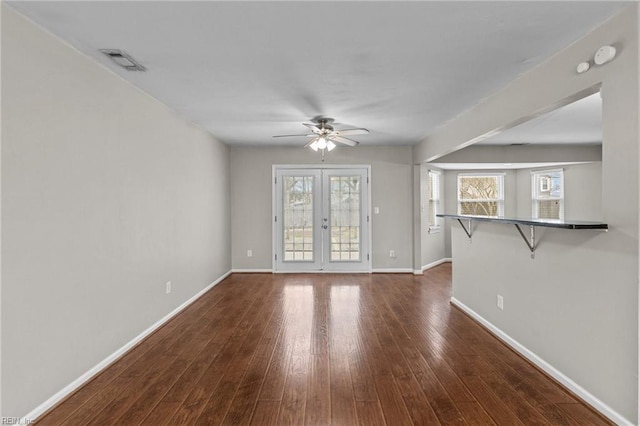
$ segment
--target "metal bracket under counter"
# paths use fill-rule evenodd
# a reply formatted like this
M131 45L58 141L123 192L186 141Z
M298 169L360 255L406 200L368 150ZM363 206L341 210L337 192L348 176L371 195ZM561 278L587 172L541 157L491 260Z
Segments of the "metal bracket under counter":
M536 227L556 228L574 230L589 230L608 231L608 224L598 222L544 219L532 219L528 218L524 219L484 216L455 215L451 214L437 214L437 217L447 217L456 219L471 242L473 231L473 221L479 221L499 223L513 224L527 246L531 254L531 258L535 260L535 253L537 246L535 231ZM529 226L529 235L528 238L522 228L524 226ZM463 220L467 222L468 226L463 223Z
M517 229L525 243L529 249L531 253L531 259L535 259L536 242L535 239L535 227L530 225L529 227L530 229L530 236L528 240L527 237L526 237L519 224L515 224L516 229Z
M472 239L472 223L471 219L468 219L468 228L463 224L462 219L457 219L457 220L460 224L462 228L468 237L471 242Z

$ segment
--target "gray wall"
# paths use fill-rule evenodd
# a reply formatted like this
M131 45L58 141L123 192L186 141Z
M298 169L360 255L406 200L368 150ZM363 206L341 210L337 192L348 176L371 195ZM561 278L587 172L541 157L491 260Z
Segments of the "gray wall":
M602 220L602 162L577 165L568 165L548 168L553 169L563 168L564 172L565 201L564 202L565 218L576 220ZM530 216L532 212L532 206L531 193L532 189L531 180L531 172L544 169L523 169L517 171L517 216Z
M454 297L459 300L553 366L611 409L610 415L618 414L635 424L638 418L638 249L639 161L638 8L635 3L617 16L531 71L524 74L502 90L450 123L415 148L414 162L426 161L457 149L476 137L517 122L522 118L561 104L564 99L598 84L602 84L603 106L602 193L602 219L610 225L610 232L547 230L542 233L536 260L531 260L524 244L511 226L487 224L478 227L471 245L458 227L452 227ZM575 64L591 58L598 47L614 43L620 54L611 62L581 75L575 73ZM505 296L505 310L501 311L496 308L496 293Z
M420 208L421 216L420 224L421 236L421 251L422 253L420 266L423 267L442 260L445 256L445 220L441 218L437 218L437 222L440 226L440 232L434 233L429 233L429 214L428 210L429 202L429 179L428 175L430 170L441 172L440 179L440 201L438 213L443 213L445 210L447 196L445 192L445 172L433 166L425 165L420 165L421 183L421 204Z
M231 156L232 265L234 270L257 269L272 269L272 165L283 164L321 164L321 154L301 147L299 149L285 148L231 147ZM371 207L379 206L380 214L371 214L372 226L372 264L374 269L395 269L412 270L413 257L412 220L413 172L411 147L359 147L354 148L340 147L327 154L326 164L348 164L371 165ZM389 250L396 250L396 258L389 258ZM253 251L253 258L246 257L249 249Z
M457 178L459 173L505 173L504 184L504 193L505 197L504 206L504 215L512 217L517 216L518 212L518 197L517 170L463 170L459 171L451 170L444 171L444 191L446 201L444 205L444 212L451 214L457 214ZM444 220L444 257L452 258L451 243L451 226L460 226L456 221L455 223L450 219Z
M602 220L602 166L600 162L575 165L554 166L548 169L555 169L562 168L564 172L565 196L565 218L576 220ZM505 216L518 217L530 217L532 212L531 187L531 172L535 170L543 170L547 168L538 168L534 169L502 170L478 170L477 173L505 172ZM457 214L457 177L459 173L471 173L475 171L467 170L459 171L453 170L448 170L444 172L445 197L444 212ZM446 220L444 224L444 257L451 257L451 226L459 226L457 222Z
M186 300L230 270L229 149L131 85L38 28L2 4L2 308L2 416L23 416L176 308ZM165 294L165 282L173 281L173 293Z

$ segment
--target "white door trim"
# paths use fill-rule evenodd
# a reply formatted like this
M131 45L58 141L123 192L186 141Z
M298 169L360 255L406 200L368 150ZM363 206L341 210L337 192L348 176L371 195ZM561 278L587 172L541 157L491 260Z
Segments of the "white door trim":
M272 226L272 271L275 273L294 273L298 272L303 273L347 273L351 272L360 273L371 273L372 269L372 228L371 205L372 201L371 194L371 165L353 164L274 164L272 167L272 176L271 180L272 184L272 214L271 218ZM277 239L278 231L275 219L277 215L278 207L273 200L276 200L277 185L276 178L278 169L298 169L302 170L317 169L366 169L368 178L366 202L366 215L369 219L366 224L368 236L367 249L368 258L364 262L366 269L358 271L310 271L306 270L294 271L296 270L281 271L277 270L276 259L276 255L278 251Z

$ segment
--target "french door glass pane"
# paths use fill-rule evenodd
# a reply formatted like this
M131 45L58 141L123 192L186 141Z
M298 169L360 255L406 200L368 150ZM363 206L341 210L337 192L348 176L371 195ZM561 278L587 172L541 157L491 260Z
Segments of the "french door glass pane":
M284 179L283 221L284 239L284 261L312 261L314 257L313 248L313 198L314 176L286 176Z
M360 198L361 180L360 176L330 176L330 216L331 220L330 227L331 248L330 261L360 261Z

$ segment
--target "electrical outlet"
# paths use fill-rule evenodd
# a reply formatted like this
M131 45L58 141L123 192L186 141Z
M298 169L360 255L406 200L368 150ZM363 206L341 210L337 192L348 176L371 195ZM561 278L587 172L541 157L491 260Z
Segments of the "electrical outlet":
M390 250L389 255L389 257L393 258L397 257L396 256L395 250Z
M171 285L172 285L171 281L168 281L166 284L166 294L172 293L171 292Z
M505 309L504 308L504 301L502 296L501 295L497 295L497 307L501 310Z
M247 250L247 257L252 257L252 250Z

